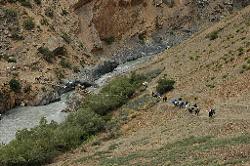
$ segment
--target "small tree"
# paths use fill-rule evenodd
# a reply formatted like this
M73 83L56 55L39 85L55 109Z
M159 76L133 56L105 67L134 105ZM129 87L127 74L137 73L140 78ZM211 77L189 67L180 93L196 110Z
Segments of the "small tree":
M15 79L11 79L9 82L10 89L15 92L20 92L21 88L21 85L19 81Z
M158 82L158 84L156 88L156 89L158 93L163 94L172 90L173 88L174 90L174 86L175 82L176 81L164 78L162 80L161 78Z

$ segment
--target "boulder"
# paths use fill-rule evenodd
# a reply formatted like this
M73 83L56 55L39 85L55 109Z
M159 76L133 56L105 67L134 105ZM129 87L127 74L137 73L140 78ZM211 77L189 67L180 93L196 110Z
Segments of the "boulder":
M48 48L50 52L51 52L55 55L59 55L57 54L64 55L65 53L65 43L63 38L59 37L52 36L54 37L50 37L44 47Z

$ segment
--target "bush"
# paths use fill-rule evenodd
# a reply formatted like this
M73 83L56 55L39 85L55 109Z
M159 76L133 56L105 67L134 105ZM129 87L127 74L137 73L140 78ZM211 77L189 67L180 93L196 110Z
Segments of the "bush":
M44 47L40 47L39 49L38 47L38 52L42 54L43 59L50 63L52 63L53 59L54 59L54 55L53 52L51 52L48 48Z
M90 109L101 115L105 115L110 112L124 104L125 104L138 88L141 84L145 77L142 77L134 74L130 77L121 77L112 81L111 82L111 83L106 86L101 90L99 94L95 95L95 94L88 97L84 103L82 107Z
M206 38L209 38L210 40L214 40L218 38L219 36L218 35L219 31L215 31L211 33L206 36Z
M33 20L33 18L29 18L25 20L23 24L23 27L27 30L31 30L35 28L35 24Z
M175 82L174 80L170 80L165 78L161 79L158 81L158 84L156 88L157 92L161 94L161 95L172 90L173 88L174 90L174 86Z
M19 81L15 79L11 79L9 82L10 89L15 92L20 92L21 88L21 85Z

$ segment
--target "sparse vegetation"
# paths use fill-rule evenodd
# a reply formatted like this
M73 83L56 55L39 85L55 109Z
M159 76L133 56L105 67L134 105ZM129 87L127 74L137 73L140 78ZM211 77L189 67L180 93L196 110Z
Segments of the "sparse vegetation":
M14 27L10 27L9 29L11 34L11 38L14 40L24 40L24 37L20 34L20 30L18 26Z
M100 161L100 165L130 165L131 162L138 165L149 165L154 166L163 165L167 163L169 165L182 165L180 166L189 165L207 165L211 166L218 165L227 165L231 164L235 165L244 163L244 161L249 161L250 157L244 154L240 150L236 152L230 147L234 146L241 145L245 146L250 143L249 135L243 135L231 138L214 138L210 136L192 136L176 142L164 145L163 147L158 149L152 150L137 151L129 154L116 157L110 157L110 153L99 153L89 157L92 159L99 157ZM225 156L228 160L221 160L215 155L219 154L215 152L222 152L221 155L224 156L228 151L231 155L232 153L235 155Z
M64 40L65 42L69 44L71 42L71 38L70 37L67 33L63 32L61 36Z
M20 2L21 5L26 7L30 7L31 9L32 6L30 0L18 0L16 1Z
M110 45L114 43L115 42L115 38L112 36L108 37L103 39L103 40L106 44Z
M33 20L33 18L29 17L31 18L27 18L25 21L24 19L23 26L26 30L31 30L35 28L35 24Z
M17 17L18 14L16 10L11 8L8 8L4 10L5 18L7 18L8 21L15 21Z
M44 47L40 47L39 49L38 47L38 52L42 55L43 59L45 59L47 62L52 63L54 58L54 56L53 52L51 52L48 48Z
M21 84L18 80L14 79L11 79L9 82L10 89L15 92L17 93L18 91L19 93L22 87Z
M210 40L214 40L218 38L219 36L218 37L219 31L218 30L216 31L214 31L207 35L206 38L209 38Z
M45 18L44 18L40 20L41 25L45 25L48 26L49 24L48 20Z
M240 56L244 54L244 50L243 47L239 47L241 48L238 48L238 56Z
M71 69L72 67L71 63L64 58L62 58L60 62L60 65L64 68L66 68Z
M60 80L64 78L65 78L65 73L64 75L65 71L64 70L57 68L55 70L55 74L59 80Z

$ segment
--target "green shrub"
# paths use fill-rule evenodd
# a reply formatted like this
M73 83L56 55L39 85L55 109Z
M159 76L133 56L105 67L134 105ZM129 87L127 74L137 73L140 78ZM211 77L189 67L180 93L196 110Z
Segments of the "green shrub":
M25 20L24 19L23 27L27 30L31 30L35 28L35 24L33 20L33 18L29 17L31 18L29 18Z
M219 36L218 35L219 31L214 31L212 32L205 37L211 39L209 40L214 40L218 38Z
M174 90L174 86L175 82L174 80L170 80L165 78L163 78L159 80L158 83L157 88L156 86L156 91L162 95L163 94L172 90L173 88Z
M9 82L10 89L15 92L20 92L21 88L22 87L20 82L19 81L15 79L11 79Z
M48 48L44 47L40 47L39 49L38 47L38 52L42 54L43 60L44 58L47 62L52 63L54 58L54 56L53 52L51 52Z
M111 83L106 86L101 90L99 94L95 95L95 94L88 97L84 103L82 107L90 109L101 115L105 115L110 112L124 104L125 104L138 88L141 84L143 79L139 76L135 75L134 76L127 78L129 77L121 77L112 81L111 82Z

